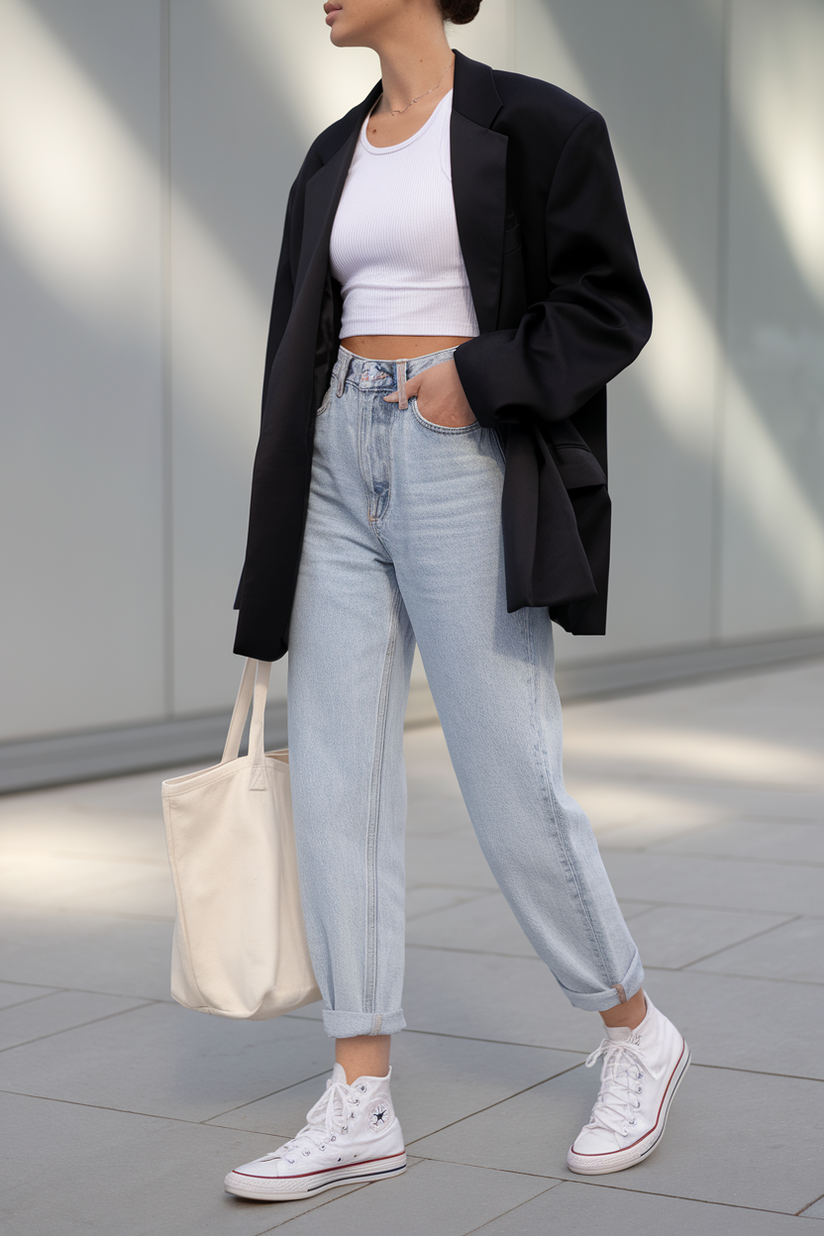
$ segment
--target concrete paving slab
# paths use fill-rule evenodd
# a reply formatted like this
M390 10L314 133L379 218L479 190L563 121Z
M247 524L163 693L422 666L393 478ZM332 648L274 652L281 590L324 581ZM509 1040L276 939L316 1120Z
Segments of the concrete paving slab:
M10 1008L27 1002L41 999L55 992L57 988L18 983L0 982L0 1009Z
M392 1097L408 1143L579 1065L583 1057L578 1054L470 1041L407 1031L395 1037L392 1048ZM327 1072L320 1076L213 1119L212 1123L274 1134L286 1128L289 1138L305 1123L305 1114L323 1092Z
M75 855L94 859L122 857L137 860L152 860L162 865L166 860L165 830L159 800L154 811L144 812L111 809L95 805L83 805L60 796L69 794L69 789L6 798L0 797L0 845L4 851L51 852L59 856Z
M652 719L668 725L674 719L680 724L711 721L715 728L748 734L780 735L786 739L809 743L816 730L821 731L821 701L824 696L824 661L817 660L737 676L722 676L672 685L662 688L599 700L579 700L566 705L567 717L612 716L618 724L638 719Z
M596 1185L566 1182L479 1229L478 1236L534 1236L538 1233L608 1232L613 1236L680 1236L800 1236L799 1220L778 1214L739 1207L714 1205L668 1197L646 1196L631 1191L629 1187L618 1197Z
M690 1045L694 1061L708 1065L802 1078L824 1078L824 1059L820 1050L822 994L818 986L701 973L696 970L668 971L649 968L646 985L653 1000L678 1027ZM772 1016L768 1010L780 1009L780 1016Z
M667 842L655 844L653 852L665 854L703 855L725 858L744 858L783 863L816 864L824 868L824 822L815 821L801 822L782 820L749 819L717 824L712 827L694 831Z
M705 972L791 980L797 982L824 984L824 919L799 918L752 940L727 949L712 957L695 963L691 968Z
M551 1179L561 1179L568 1175L565 1164L566 1153L574 1137L587 1120L598 1089L598 1072L579 1065L555 1079L538 1085L491 1108L456 1122L436 1133L409 1144L412 1152L422 1157L508 1171L513 1170ZM665 1152L663 1146L656 1153Z
M59 900L67 910L122 915L174 922L176 908L173 882L168 869L142 878L113 883L109 887L86 891L76 895L67 895Z
M739 726L726 731L713 716L711 723L706 716L692 725L670 713L664 723L645 713L634 718L621 709L602 710L593 709L583 724L580 716L567 714L564 742L564 762L570 774L626 779L642 769L658 778L692 778L709 782L793 789L819 790L824 787L824 758L808 734L802 741L798 736L783 743L777 735L762 736L744 733Z
M408 1137L447 1138L545 1088L554 1092L540 1179L522 1165L418 1162L403 1188L427 1168L432 1184L399 1194L400 1181L359 1189L359 1202L338 1190L315 1200L305 1220L296 1202L282 1208L235 1201L221 1194L223 1172L292 1135L295 1126L277 1130L272 1112L300 1104L300 1123L328 1069L330 1052L316 1005L276 1022L243 1025L184 1012L169 1000L170 902L159 795L160 773L0 799L0 845L29 872L0 953L0 1021L84 1005L84 995L162 1001L3 1052L4 1073L62 1102L3 1096L26 1170L42 1171L42 1148L59 1146L48 1186L18 1175L0 1199L15 1198L9 1236L97 1230L122 1236L268 1231L296 1222L315 1233L375 1226L403 1232L407 1219L441 1236L441 1214L455 1215L455 1233L519 1221L522 1231L681 1232L731 1236L768 1236L824 1222L819 1167L785 1166L787 1111L815 1129L820 1052L820 875L819 862L824 806L821 748L824 661L818 666L567 708L569 784L590 812L645 959L651 996L686 1033L697 1059L721 1068L693 1067L678 1098L665 1143L647 1165L598 1182L563 1179L565 1146L588 1114L598 1078L579 1063L601 1038L598 1018L571 1008L539 961L518 953L523 937L506 912L471 829L438 727L407 732L411 940L404 1007L413 1030L397 1040L395 1094ZM712 1190L752 1189L794 1205L796 1184L804 1219L718 1203ZM471 1180L490 1181L491 1215L462 1228L461 1196ZM781 1112L773 1157L751 1144L749 1129L765 1131L757 1094L767 1086L770 1113ZM549 1193L500 1213L495 1185L515 1177ZM683 1167L707 1202L665 1197ZM96 912L53 912L49 892L94 904ZM77 1115L65 1126L56 1115L37 1119L32 1104ZM554 1059L571 1071L545 1082L541 1071ZM496 931L476 917L483 903L496 908ZM516 941L513 957L493 956L503 937ZM746 938L741 930L778 922L778 928ZM784 1011L780 1024L763 1013L778 1004ZM250 1126L268 1113L271 1121L260 1134ZM530 1125L513 1124L513 1146ZM432 1123L448 1107L446 1126ZM102 1161L105 1184L93 1174Z
M58 1034L64 1031L93 1023L144 1006L132 1000L119 997L73 991L63 991L0 1011L0 1051Z
M461 905L445 909L409 923L406 935L407 941L410 945L535 958L536 954L501 893L491 893L487 896Z
M411 1029L589 1053L600 1041L600 1020L569 1005L540 961L438 950L409 948L403 1010ZM749 978L734 978L689 970L675 972L649 967L645 984L657 1006L673 1020L690 1043L694 1059L706 1064L802 1077L824 1077L824 1059L818 1049L822 999L818 987ZM764 1008L782 1007L782 1020L764 1017ZM494 990L494 1002L484 996Z
M0 950L0 975L12 982L30 982L60 988L73 988L149 999L170 1001L170 967L172 940L171 922L104 915L19 910L3 914Z
M799 914L818 915L822 908L822 872L817 868L748 861L734 865L722 860L701 857L661 855L647 852L626 852L601 844L601 852L617 896L670 903L793 915Z
M674 1101L665 1136L651 1158L631 1170L597 1179L600 1186L794 1214L812 1202L820 1185L820 1149L824 1128L824 1086L820 1083L692 1066ZM575 1180L563 1165L568 1146L587 1119L598 1083L598 1070L577 1069L413 1144L414 1153L427 1157ZM805 1138L799 1143L798 1128L805 1128Z
M46 795L51 794L83 813L99 811L105 813L123 811L154 815L162 821L160 787L164 779L180 776L195 771L204 765L172 765L166 769L76 784L38 792Z
M724 808L730 816L740 819L762 817L772 821L793 820L824 823L824 791L803 791L793 787L777 790L745 786L728 787L724 786L704 786L697 784L690 787L690 793L697 799L707 799Z
M470 837L474 836L471 822L463 802L455 803L449 799L432 796L409 801L406 833L408 839L413 841L420 837L432 837L449 834Z
M460 905L478 898L483 898L493 895L489 890L473 891L475 890L421 885L406 890L406 922L423 917L449 907Z
M652 902L636 901L628 899L622 899L619 903L620 908L626 922L641 916L656 908L656 904Z
M474 834L448 832L415 838L407 845L406 862L406 878L409 886L437 884L481 890L497 890L497 885Z
M681 907L659 906L630 919L633 934L645 964L654 967L679 968L790 920L786 916ZM493 894L469 904L446 909L409 924L406 937L409 945L535 958L536 954L501 894Z
M464 1236L547 1189L547 1182L509 1172L491 1172L446 1163L418 1162L399 1178L366 1187L310 1214L296 1218L273 1216L273 1220L289 1224L289 1236L339 1236L357 1233L390 1231L397 1236Z
M85 894L92 894L107 890L127 889L130 885L158 877L158 870L164 880L167 873L152 860L119 862L102 859L88 859L77 856L56 856L51 854L8 852L0 859L0 896L5 907L42 907L51 911L62 909L77 901Z
M673 906L659 906L632 920L632 932L645 966L677 969L689 965L751 937L758 936L751 944L756 955L763 934L790 920L786 916L758 914L741 911L715 910Z
M609 838L612 843L629 843L634 835L637 845L690 832L727 818L729 810L708 800L696 800L688 788L659 784L651 787L640 781L625 781L596 778L590 773L567 773L566 780L567 789L582 805L591 819L596 836Z
M328 1068L329 1042L317 1022L279 1018L269 1022L240 1022L198 1014L170 1004L156 1004L25 1046L12 1048L3 1055L3 1086L10 1091L189 1121L202 1121L324 1072Z
M579 771L567 772L567 784L571 791L590 810L596 824L608 827L631 822L635 817L632 813L621 811L621 790L626 796L626 802L643 804L647 797L654 803L661 801L661 818L666 822L669 810L676 820L680 814L685 824L684 831L688 832L704 823L720 823L753 818L763 818L775 823L785 819L803 822L824 822L824 791L801 790L796 787L771 788L760 786L707 782L694 778L661 780L653 771L640 768L630 771L625 780L600 775L585 766ZM654 811L638 815L640 819L656 819ZM616 810L611 809L614 797L618 805Z
M553 1048L587 1054L600 1042L600 1020L594 1015L571 1007L543 963L536 959L504 957L411 947L407 949L404 1009L407 1022L411 1029L484 1040Z
M255 1134L4 1094L0 1124L4 1149L5 1180L0 1199L3 1236L88 1236L89 1232L105 1236L252 1236L270 1231L275 1217L270 1206L241 1202L223 1193L225 1172L268 1151L268 1139ZM316 1199L288 1203L281 1215L284 1220L315 1210L329 1199L328 1193ZM339 1198L351 1190L346 1188L334 1194ZM49 1169L44 1173L44 1155Z

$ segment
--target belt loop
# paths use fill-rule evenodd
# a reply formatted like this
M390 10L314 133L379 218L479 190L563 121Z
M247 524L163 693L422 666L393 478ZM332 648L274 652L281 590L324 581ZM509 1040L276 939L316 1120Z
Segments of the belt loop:
M341 357L338 362L338 371L336 389L336 393L339 398L343 395L350 362L352 357L348 354Z
M398 405L399 409L407 409L408 403L406 392L406 376L407 361L405 359L396 361L396 378L398 397Z

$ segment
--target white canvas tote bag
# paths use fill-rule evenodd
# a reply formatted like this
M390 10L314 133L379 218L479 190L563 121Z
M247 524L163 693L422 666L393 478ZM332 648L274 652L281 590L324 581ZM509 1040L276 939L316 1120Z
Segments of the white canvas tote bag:
M178 907L172 953L172 996L182 1005L199 1011L239 1019L267 1019L301 1007L320 997L309 956L299 889L287 751L264 752L264 718L271 664L247 659L221 762L203 771L163 781L162 795L169 856ZM250 706L253 702L248 754L239 757L240 742Z

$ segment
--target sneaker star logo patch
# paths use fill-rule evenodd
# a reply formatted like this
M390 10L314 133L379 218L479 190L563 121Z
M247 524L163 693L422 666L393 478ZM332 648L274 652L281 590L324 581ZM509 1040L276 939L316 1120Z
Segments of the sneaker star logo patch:
M384 1128L388 1126L388 1108L383 1104L379 1104L372 1112L370 1120L370 1126L373 1131L379 1132Z

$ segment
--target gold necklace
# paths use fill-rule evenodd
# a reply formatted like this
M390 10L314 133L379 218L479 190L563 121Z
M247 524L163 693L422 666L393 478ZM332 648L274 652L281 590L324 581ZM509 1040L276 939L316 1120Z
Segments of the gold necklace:
M389 109L390 115L400 115L405 113L412 105L436 90L437 90L453 63L454 57L444 71L435 86L421 95L414 98L404 109Z

